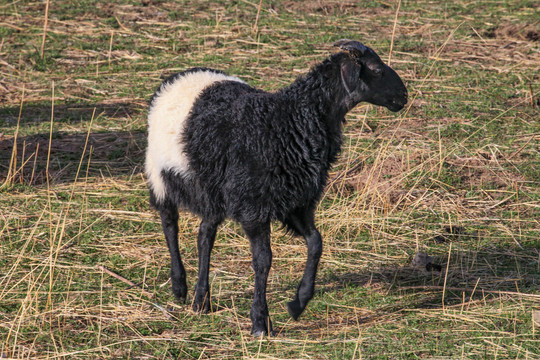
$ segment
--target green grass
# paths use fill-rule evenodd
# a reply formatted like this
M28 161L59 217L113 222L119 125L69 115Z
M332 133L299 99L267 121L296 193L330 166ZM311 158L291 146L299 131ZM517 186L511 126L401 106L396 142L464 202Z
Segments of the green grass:
M0 358L83 359L540 359L539 322L533 323L534 313L540 312L540 219L539 86L538 6L535 1L453 2L401 2L394 31L397 2L369 1L263 1L260 10L258 1L81 1L51 1L44 50L41 55L45 2L9 2L0 6L0 332ZM192 66L215 67L239 76L253 85L272 91L285 85L336 50L331 43L342 38L360 39L387 60L392 45L391 64L407 83L411 100L406 111L396 114L363 103L348 115L343 150L317 212L317 224L325 240L315 296L298 323L289 318L285 304L293 297L307 256L303 240L286 235L276 223L272 237L274 258L268 285L268 302L277 337L254 340L249 334L253 278L249 245L238 225L230 221L220 227L212 258L211 281L214 312L205 316L193 313L189 304L177 304L170 290L168 254L157 214L150 207L143 173L147 103L163 77ZM197 268L196 233L199 219L182 212L180 220L180 245L191 291L195 284ZM418 250L429 254L443 271L430 271L410 265Z

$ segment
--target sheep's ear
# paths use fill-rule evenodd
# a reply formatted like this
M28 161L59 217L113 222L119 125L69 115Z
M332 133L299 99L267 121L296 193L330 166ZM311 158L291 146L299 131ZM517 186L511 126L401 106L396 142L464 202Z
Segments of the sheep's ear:
M361 66L350 60L345 62L341 66L341 76L342 82L346 90L349 95L355 90L358 85L360 76Z
M342 39L333 44L335 45L333 46L339 47L339 48L348 52L354 57L359 58L365 55L365 54L368 49L366 46L361 43L360 42L347 39Z

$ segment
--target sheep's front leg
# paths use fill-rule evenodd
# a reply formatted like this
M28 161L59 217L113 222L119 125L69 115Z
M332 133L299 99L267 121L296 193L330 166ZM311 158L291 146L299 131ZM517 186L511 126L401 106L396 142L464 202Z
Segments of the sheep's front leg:
M295 298L287 304L289 314L296 320L298 319L313 296L314 292L316 274L320 258L322 254L322 237L315 227L312 213L310 212L297 216L293 216L288 220L288 224L293 227L296 231L304 237L307 245L308 253L304 274L297 290Z
M162 226L167 243L171 258L171 270L170 274L172 283L172 291L176 298L181 301L185 301L187 293L186 275L179 251L178 240L178 218L179 218L177 206L170 205L160 210L160 214Z
M266 296L266 292L267 280L272 261L272 253L270 245L270 223L262 224L242 224L245 232L250 241L252 254L252 262L255 273L255 285L254 296L250 315L252 322L252 329L251 334L256 337L263 335L274 335L267 305Z
M193 311L208 312L211 310L210 303L209 281L208 280L210 263L210 256L214 243L218 226L221 221L211 221L203 219L200 225L198 236L198 242L197 242L199 258L199 270L193 306Z

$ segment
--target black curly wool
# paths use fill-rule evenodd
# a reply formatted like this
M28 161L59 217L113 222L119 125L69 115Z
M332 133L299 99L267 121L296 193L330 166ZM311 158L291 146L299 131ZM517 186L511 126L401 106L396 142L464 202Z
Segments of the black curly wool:
M196 311L210 311L208 276L209 260L218 225L226 218L234 219L242 225L251 243L255 276L255 292L251 314L254 335L271 334L272 328L266 303L266 281L272 258L270 247L270 221L278 220L295 233L304 237L309 248L305 272L294 300L288 304L289 313L296 320L313 295L315 275L322 250L322 240L314 224L314 212L328 178L328 172L340 151L342 140L342 127L346 113L362 100L385 106L394 111L401 109L407 101L406 90L398 75L371 50L370 57L355 59L345 52L336 54L316 66L289 86L274 93L265 92L238 81L225 81L217 82L204 89L194 102L179 141L183 144L189 164L188 172L179 172L174 169L162 169L161 176L165 185L165 197L159 200L150 188L151 204L159 210L172 261L171 275L174 293L179 298L185 298L187 290L184 271L178 250L177 233L178 207L189 210L202 218L198 239L199 261L199 273L193 306ZM221 72L204 68L196 68L172 76L165 80L154 96L158 96L161 89L186 74L201 71Z
M204 218L232 218L241 223L247 222L279 220L286 222L288 214L299 208L313 207L317 204L327 179L328 170L341 148L341 124L348 109L332 105L346 94L331 91L339 86L339 63L330 59L290 86L276 93L266 93L239 82L223 81L205 89L193 106L182 141L189 159L191 176L176 175L173 170L161 172L166 184L168 198Z

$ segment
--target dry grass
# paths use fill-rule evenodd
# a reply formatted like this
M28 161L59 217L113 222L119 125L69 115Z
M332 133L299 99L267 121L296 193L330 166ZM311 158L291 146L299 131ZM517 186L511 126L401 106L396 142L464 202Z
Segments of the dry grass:
M540 225L538 87L540 64L537 12L534 2L477 4L473 3L310 1L169 2L164 1L120 2L10 2L0 7L0 358L33 359L228 359L493 358L540 359L538 312L540 308ZM249 245L236 223L226 223L219 231L211 268L213 314L202 316L192 313L188 304L176 304L170 292L168 256L156 213L148 207L143 170L146 103L164 75L196 65L222 68L270 91L283 86L331 52L334 39L357 38L378 50L407 81L411 98L408 109L397 115L364 104L348 115L344 147L319 208L317 223L326 242L315 297L298 323L288 317L285 304L293 295L306 258L303 240L286 236L276 223L273 240L274 262L269 281L269 306L279 336L255 341L250 336L249 306L254 288ZM195 239L198 219L183 213L180 222L181 247L192 290L197 268ZM440 271L410 265L418 250L430 254Z

